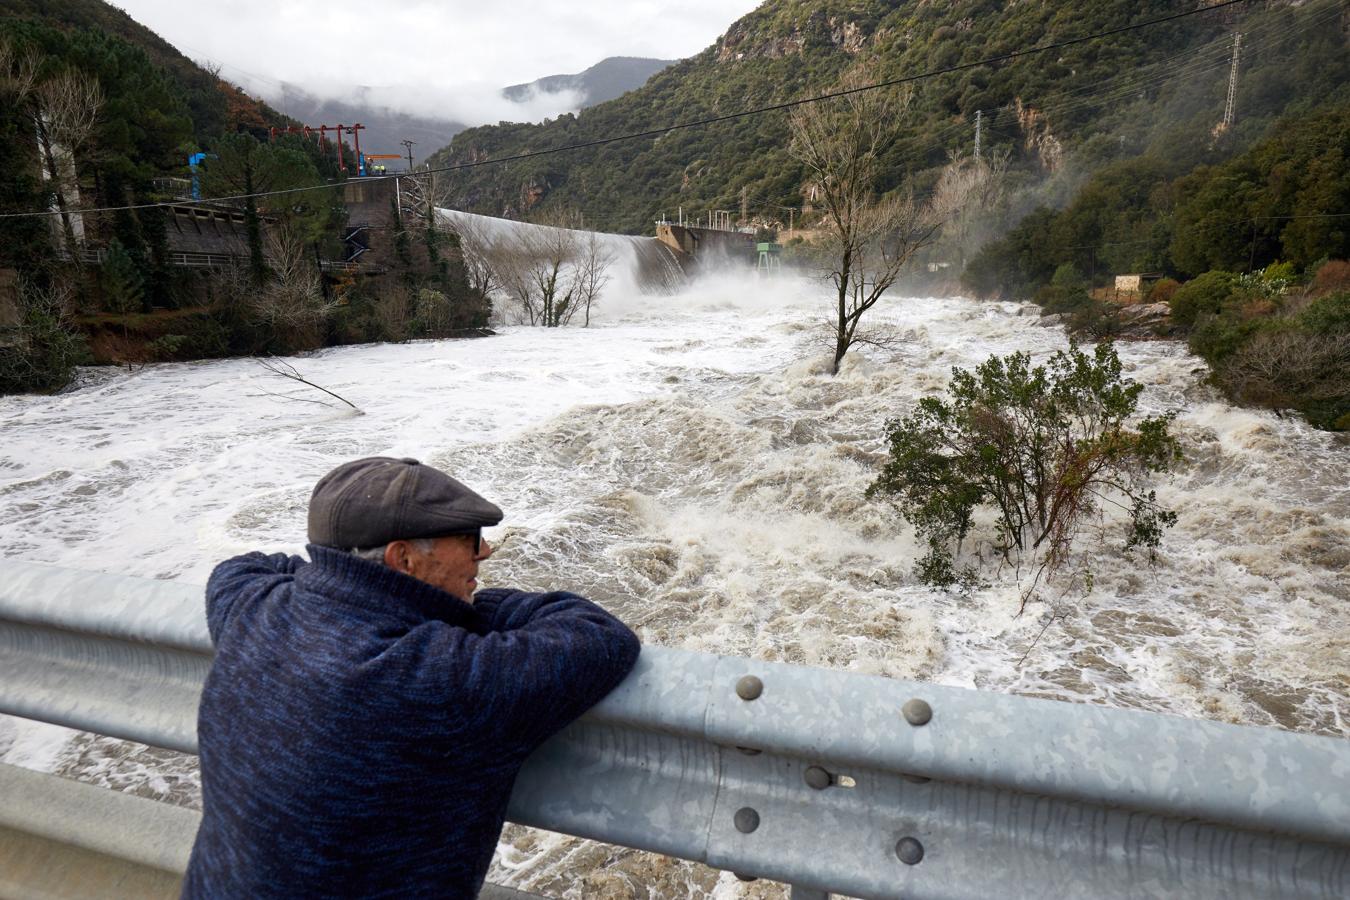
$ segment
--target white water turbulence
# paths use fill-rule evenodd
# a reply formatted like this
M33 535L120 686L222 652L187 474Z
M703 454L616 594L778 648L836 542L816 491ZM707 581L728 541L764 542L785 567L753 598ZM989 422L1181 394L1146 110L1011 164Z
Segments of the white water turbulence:
M438 207L437 212L441 223L457 233L467 255L488 259L503 252L509 254L512 243L519 239L547 243L549 234L570 234L584 248L584 242L593 238L598 242L602 256L610 261L606 269L602 305L596 309L598 321L611 320L630 313L649 311L653 304L650 294L674 294L686 286L686 276L672 250L656 238L583 231L520 222ZM502 320L500 309L496 319Z
M507 520L490 536L501 548L480 573L485 585L573 589L604 603L653 644L1338 736L1350 736L1350 472L1345 440L1263 412L1234 409L1203 384L1203 364L1169 341L1121 345L1128 376L1144 384L1145 412L1172 411L1191 464L1158 492L1180 515L1155 563L1121 556L1122 528L1110 515L1073 562L1096 573L1091 590L1053 591L1018 618L1020 585L1006 569L969 596L931 590L911 574L920 548L892 509L863 498L884 454L884 423L945 386L952 369L1023 348L1041 357L1067 344L1061 331L1037 326L1034 308L954 299L893 297L875 311L906 337L892 353L850 355L832 378L817 324L827 301L822 283L746 276L701 279L675 295L642 295L617 278L594 328L507 328L490 338L334 348L290 360L307 378L352 400L366 415L277 397L294 389L244 359L86 371L79 386L55 397L0 397L0 557L202 584L216 561L253 548L302 552L307 498L316 479L340 461L371 454L413 456L451 471L505 508ZM502 840L490 880L566 898L784 897L781 885L745 883L701 866L511 826ZM195 761L137 745L11 721L0 723L2 759L178 803L197 803Z

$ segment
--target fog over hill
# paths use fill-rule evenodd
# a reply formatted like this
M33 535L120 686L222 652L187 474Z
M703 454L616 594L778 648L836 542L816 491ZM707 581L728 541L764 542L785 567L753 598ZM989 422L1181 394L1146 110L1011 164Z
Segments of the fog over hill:
M630 57L610 57L578 73L547 76L528 83L512 85L495 92L439 92L432 89L358 86L347 89L336 87L309 88L296 84L262 85L259 92L284 113L311 126L362 123L361 147L368 153L403 153L402 140L414 140L414 163L419 163L435 151L449 144L455 135L474 125L503 121L534 122L608 101L641 86L652 76L675 61Z
M580 97L576 109L585 108L616 98L629 91L640 87L653 75L678 61L632 57L609 57L579 73L547 76L526 84L513 85L503 89L503 94L509 99L520 102L526 101L532 96L561 94L565 92L575 92Z

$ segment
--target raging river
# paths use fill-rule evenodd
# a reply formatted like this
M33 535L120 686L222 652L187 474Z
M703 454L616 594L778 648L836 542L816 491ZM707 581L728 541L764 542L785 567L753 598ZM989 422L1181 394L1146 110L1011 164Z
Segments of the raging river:
M1174 342L1122 344L1119 351L1148 411L1175 411L1189 465L1159 486L1159 496L1180 514L1155 563L1121 556L1119 523L1108 515L1081 545L1075 565L1093 571L1093 581L1051 591L1019 617L1017 573L990 570L990 585L963 596L919 585L910 570L920 551L894 511L862 496L883 457L883 424L922 396L942 390L953 368L1020 349L1042 356L1067 344L1060 329L1038 327L1034 308L949 298L895 297L880 311L906 338L894 352L851 355L837 377L830 377L817 326L825 289L819 282L741 276L697 280L674 295L640 295L618 277L591 329L505 327L493 338L334 348L290 360L307 378L352 400L364 414L314 402L325 396L279 380L248 359L85 371L76 387L56 396L0 397L0 557L201 584L219 559L254 548L302 552L306 501L316 478L340 461L364 455L414 456L449 470L504 507L508 518L493 536L501 547L481 573L484 585L573 589L605 604L654 644L1331 735L1350 734L1350 444L1295 420L1233 407L1204 384L1204 365ZM490 881L564 897L780 897L780 886L739 883L727 872L511 826L503 836ZM198 803L194 760L151 748L0 718L0 760L188 805Z

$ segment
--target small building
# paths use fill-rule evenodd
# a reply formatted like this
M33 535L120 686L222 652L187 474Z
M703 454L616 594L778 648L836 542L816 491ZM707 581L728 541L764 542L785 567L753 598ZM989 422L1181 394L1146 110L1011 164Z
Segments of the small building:
M1146 293L1154 283L1164 276L1160 273L1138 273L1136 274L1122 274L1115 277L1115 290L1117 295L1130 293L1142 295Z

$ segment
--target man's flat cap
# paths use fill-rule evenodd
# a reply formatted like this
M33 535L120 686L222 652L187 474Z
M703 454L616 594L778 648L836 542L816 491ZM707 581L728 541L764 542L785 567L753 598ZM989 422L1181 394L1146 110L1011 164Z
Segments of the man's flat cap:
M308 511L308 539L313 544L344 549L377 547L395 540L408 540L468 533L497 524L504 518L501 510L466 486L443 472L409 458L371 457L342 464L320 479L313 490Z

